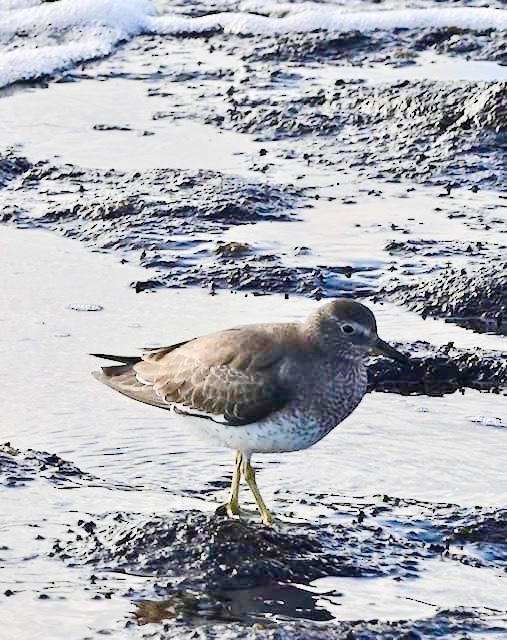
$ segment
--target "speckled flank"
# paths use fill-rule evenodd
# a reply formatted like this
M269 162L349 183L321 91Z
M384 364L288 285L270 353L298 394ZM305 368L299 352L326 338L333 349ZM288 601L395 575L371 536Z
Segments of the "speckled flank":
M315 385L309 385L300 388L294 399L283 409L256 423L240 426L224 425L205 418L188 417L192 429L197 429L204 437L215 445L219 444L230 449L241 451L246 454L296 451L310 447L319 441L348 416L358 405L366 392L367 382L366 368L361 361L353 363L346 360L339 365L333 364L335 374L328 383L324 383L325 374L318 378Z

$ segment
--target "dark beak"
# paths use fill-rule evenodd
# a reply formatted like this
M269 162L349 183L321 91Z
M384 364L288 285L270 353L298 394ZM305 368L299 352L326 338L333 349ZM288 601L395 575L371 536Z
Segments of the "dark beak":
M405 364L409 362L409 358L405 355L378 337L374 343L372 348L374 352L382 354L392 359Z

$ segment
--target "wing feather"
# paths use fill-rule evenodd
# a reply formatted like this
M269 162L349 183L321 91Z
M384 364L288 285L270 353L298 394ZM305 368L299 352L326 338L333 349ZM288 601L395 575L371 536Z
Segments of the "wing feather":
M151 350L143 355L139 361L124 366L103 368L102 381L131 398L164 408L174 407L176 411L210 419L233 426L245 425L257 421L282 408L289 399L288 385L284 383L282 372L291 333L281 336L275 325L251 325L219 332L167 347Z

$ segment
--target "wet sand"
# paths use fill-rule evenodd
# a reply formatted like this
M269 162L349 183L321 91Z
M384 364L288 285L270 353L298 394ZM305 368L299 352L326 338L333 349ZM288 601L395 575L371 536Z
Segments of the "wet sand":
M502 638L507 628L505 435L507 431L505 348L505 166L505 56L502 31L428 27L393 31L237 35L219 30L187 38L150 33L129 36L113 55L2 90L0 169L0 381L2 389L0 436L0 620L8 640L88 638L311 638ZM310 451L258 457L259 484L283 523L272 530L260 527L247 490L243 520L231 523L213 512L225 500L231 473L231 453L201 443L180 417L129 402L97 384L89 372L98 366L91 352L135 353L142 347L168 344L238 323L301 319L324 298L337 295L360 297L376 312L381 336L415 357L406 371L377 359L370 362L370 392L349 419ZM62 27L58 34L34 33L41 45L72 42L73 31ZM0 44L13 51L23 36L0 33ZM196 18L211 11L207 5L178 8Z
M206 292L160 290L155 294L137 294L127 285L140 269L43 232L1 228L5 307L17 309L16 317L2 313L2 385L8 399L3 405L3 434L20 452L2 459L2 512L3 576L11 596L2 598L3 617L13 638L32 631L19 613L28 601L35 614L34 625L57 637L58 618L64 621L60 637L105 629L116 635L133 616L141 600L170 601L166 619L182 597L185 603L175 633L186 638L188 626L216 619L223 621L212 631L220 637L226 619L238 633L246 633L251 623L276 615L300 618L292 608L298 600L297 592L281 592L289 608L278 611L268 604L257 610L257 598L245 591L243 605L228 602L230 585L221 584L222 594L198 581L212 570L205 560L197 577L171 560L159 560L171 547L162 531L170 525L184 537L186 509L191 511L207 547L211 528L197 512L211 513L225 497L230 473L230 455L196 441L176 416L161 416L149 407L130 405L99 387L88 372L96 366L87 351L130 349L187 338L189 327L197 333L247 319L264 320L299 318L317 303L300 298L255 297L226 293L210 296ZM370 394L347 422L312 450L312 474L302 473L308 453L259 457L259 479L269 500L279 512L296 523L302 537L313 536L318 544L325 544L324 530L339 550L331 575L379 576L369 589L342 584L343 577L315 583L311 591L343 595L307 598L305 619L352 620L365 615L386 620L427 618L443 607L465 606L468 612L487 606L502 610L501 545L457 547L455 559L447 557L444 575L436 564L456 523L483 518L506 500L497 481L503 475L503 461L496 454L504 438L503 397L474 391L437 398L421 396L406 398L393 394ZM145 532L147 519L155 522L149 553L136 549L103 558L94 540L107 522L114 540L125 534L110 529ZM419 332L421 338L445 337L464 347L469 342L469 331L404 313L404 338ZM399 311L390 304L376 309L386 339L399 336ZM384 580L401 575L402 581L390 599L376 600ZM383 550L368 551L370 533L379 527L386 531ZM496 347L497 337L475 334L472 340L484 348ZM294 532L282 530L274 545L294 544ZM329 573L318 566L313 555L307 579ZM254 575L248 584L266 599L271 589L257 583ZM177 575L188 575L183 595L176 596ZM135 553L153 561L150 569L133 564ZM451 579L455 587L443 600L437 593ZM23 383L9 373L22 365ZM417 604L423 588L431 605ZM67 469L54 453L78 466ZM27 449L52 452L44 455L24 454ZM225 527L223 519L212 516L213 526ZM408 558L414 554L414 565L405 576ZM82 613L66 622L74 606ZM483 627L499 622L481 617ZM464 595L473 583L474 600ZM316 517L323 530L308 523ZM213 599L206 611L201 599ZM236 562L247 562L251 549ZM254 535L255 523L243 535ZM460 621L462 630L473 623ZM291 578L274 575L285 583ZM245 492L254 519L253 505ZM89 307L101 311L77 311ZM352 569L360 561L364 569Z

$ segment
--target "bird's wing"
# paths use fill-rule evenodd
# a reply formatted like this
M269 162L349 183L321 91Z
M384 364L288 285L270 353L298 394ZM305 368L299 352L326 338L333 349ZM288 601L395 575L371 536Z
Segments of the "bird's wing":
M118 367L105 367L100 379L122 393L137 400L165 408L173 406L179 412L210 419L233 426L248 424L261 419L284 406L290 397L280 375L280 367L287 355L286 341L274 338L273 325L253 325L249 327L228 330L195 339L176 347L167 347L147 352L139 362Z

